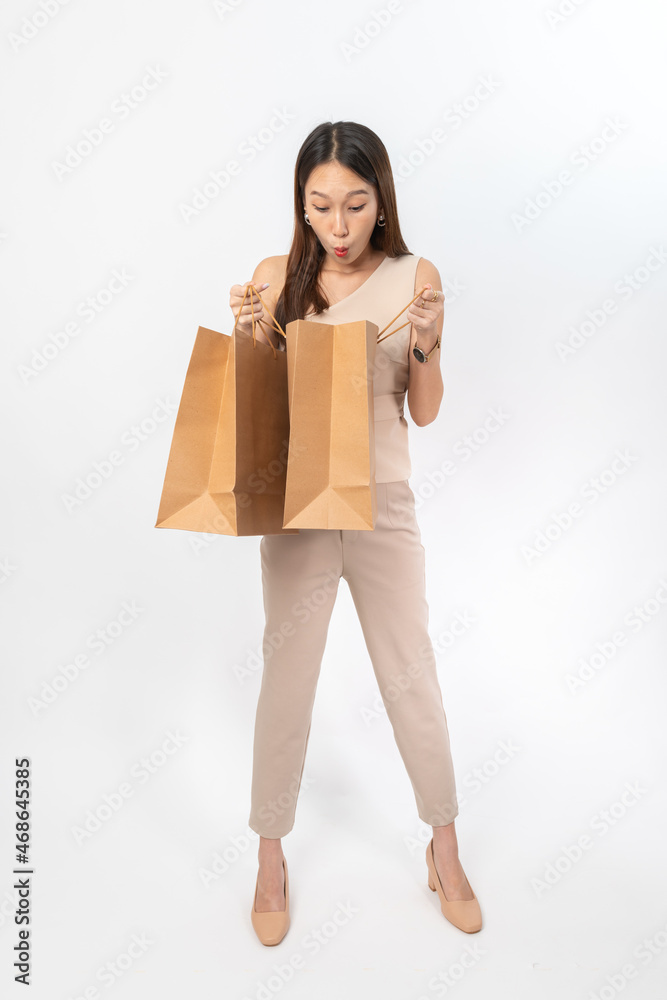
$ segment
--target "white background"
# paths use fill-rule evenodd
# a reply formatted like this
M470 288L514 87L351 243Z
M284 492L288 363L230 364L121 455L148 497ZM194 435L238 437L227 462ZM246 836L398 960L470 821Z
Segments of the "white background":
M3 525L2 826L0 841L0 975L10 996L26 995L13 982L14 757L32 759L32 998L291 997L485 998L660 998L667 985L663 783L666 601L664 400L666 275L665 7L657 0L389 2L321 4L299 0L38 2L7 0L2 9L2 276ZM410 250L436 263L448 302L442 356L445 396L436 422L410 430L414 493L426 552L430 624L450 730L461 808L457 826L461 860L482 905L485 927L469 937L445 921L425 881L427 839L386 715L377 711L377 687L348 589L341 586L322 668L296 826L283 843L291 875L292 927L279 948L263 948L250 926L258 841L247 827L254 715L261 671L252 667L263 629L258 540L154 529L178 400L198 325L230 332L229 287L249 279L258 260L290 249L294 158L309 130L322 121L359 120L381 135L393 163L402 228ZM59 172L57 165L106 117L112 124L79 163ZM242 168L186 219L196 194L232 159ZM116 450L120 463L75 505L66 500ZM117 109L152 68L154 85L129 113ZM89 296L104 306L90 323L78 310ZM105 303L114 270L126 274L126 286ZM115 637L99 654L89 645L98 628ZM125 628L114 626L124 602L138 610ZM475 621L455 639L449 629L458 614ZM491 409L507 414L498 430L484 429ZM260 133L265 143L251 160L244 144ZM170 732L183 741L176 753L161 753ZM277 109L289 120L281 131L267 132ZM128 959L133 935L151 943ZM77 836L98 809L99 830ZM469 434L476 449L466 460L459 444ZM576 327L579 347L559 357ZM343 922L340 903L357 911Z

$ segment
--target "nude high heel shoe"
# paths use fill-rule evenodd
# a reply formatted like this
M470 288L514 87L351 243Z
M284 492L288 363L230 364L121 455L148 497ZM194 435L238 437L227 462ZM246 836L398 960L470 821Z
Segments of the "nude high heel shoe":
M428 871L428 886L433 891L437 891L440 901L442 913L455 926L467 933L473 933L479 931L482 926L482 920L481 911L478 900L472 888L473 900L448 900L444 892L441 881L436 869L433 852L433 840L432 838L426 850L426 860Z
M289 929L290 924L289 901L289 883L287 863L283 857L285 904L285 910L275 911L259 912L255 910L259 872L257 878L255 892L251 914L252 925L261 943L268 946L278 945Z

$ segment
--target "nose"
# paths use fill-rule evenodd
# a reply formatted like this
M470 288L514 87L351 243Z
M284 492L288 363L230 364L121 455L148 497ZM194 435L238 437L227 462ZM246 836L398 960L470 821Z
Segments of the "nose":
M345 236L347 232L347 230L342 213L334 215L333 235L337 238L341 238Z

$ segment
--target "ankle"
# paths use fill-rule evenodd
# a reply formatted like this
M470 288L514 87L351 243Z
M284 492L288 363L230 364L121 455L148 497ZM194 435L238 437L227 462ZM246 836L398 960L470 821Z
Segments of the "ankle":
M457 837L454 822L446 826L433 827L433 841L434 847L449 849L451 848L458 849Z
M260 864L271 864L282 860L284 856L280 840L265 840L261 839L258 851L258 860Z

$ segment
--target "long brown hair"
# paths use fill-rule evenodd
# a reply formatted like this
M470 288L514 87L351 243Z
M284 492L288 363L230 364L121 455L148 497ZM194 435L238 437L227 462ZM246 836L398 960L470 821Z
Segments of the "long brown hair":
M330 306L319 286L318 279L325 251L313 230L305 221L303 209L306 183L312 171L320 164L335 161L352 170L374 187L386 221L385 226L375 226L370 238L371 246L393 258L410 252L404 241L400 230L393 177L387 150L381 140L369 127L353 122L340 121L335 123L325 122L314 128L304 141L297 156L294 179L294 205L295 213L294 234L287 261L285 283L276 305L275 316L283 328L292 320L304 317L311 310L318 313Z

